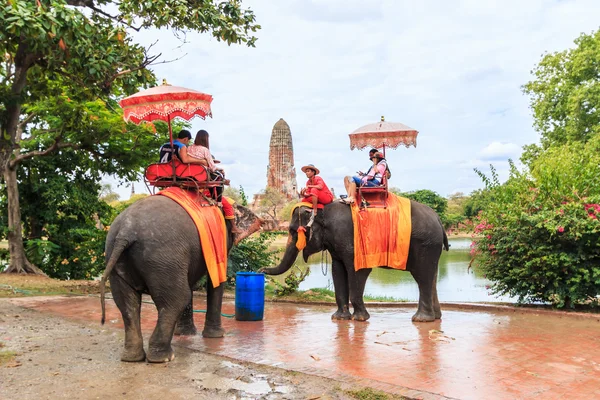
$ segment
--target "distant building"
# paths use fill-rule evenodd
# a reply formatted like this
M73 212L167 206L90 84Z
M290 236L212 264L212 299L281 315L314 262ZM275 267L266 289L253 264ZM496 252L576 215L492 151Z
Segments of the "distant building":
M285 120L281 119L275 123L273 128L270 141L269 158L269 164L267 167L267 188L271 188L275 189L286 196L289 200L297 198L297 188L296 173L294 163L293 145L291 131L289 126Z
M267 188L271 188L284 195L288 201L298 199L298 189L294 161L293 146L291 130L286 121L281 118L273 127L269 147L269 156L267 168ZM255 194L251 208L256 211L262 198L262 194Z

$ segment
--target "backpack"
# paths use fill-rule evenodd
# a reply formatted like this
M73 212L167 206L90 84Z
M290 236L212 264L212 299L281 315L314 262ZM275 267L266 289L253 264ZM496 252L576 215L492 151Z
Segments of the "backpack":
M386 179L388 180L390 179L392 175L388 165L387 164L386 162Z

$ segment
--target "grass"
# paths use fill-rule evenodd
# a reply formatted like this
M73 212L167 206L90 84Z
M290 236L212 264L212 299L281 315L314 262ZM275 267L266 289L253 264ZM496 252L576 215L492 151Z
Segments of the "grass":
M32 275L6 274L0 274L0 298L13 297L22 297L38 295L80 295L95 294L99 293L98 281L73 280L64 281Z
M363 297L365 301L382 302L408 302L411 300L401 298L397 298L390 296L375 296L367 294L366 293Z
M359 400L397 400L404 399L404 397L397 396L385 393L386 392L379 391L369 388L363 388L356 390L346 390L345 393L352 398Z
M13 361L17 354L17 353L10 351L5 350L1 350L4 346L4 345L1 341L0 344L0 366L1 366L10 362Z

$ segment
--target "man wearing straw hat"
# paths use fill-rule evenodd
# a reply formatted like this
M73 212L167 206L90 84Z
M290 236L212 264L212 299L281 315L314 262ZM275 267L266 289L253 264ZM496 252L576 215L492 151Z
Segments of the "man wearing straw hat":
M301 190L300 195L303 196L303 202L312 203L313 213L315 215L318 205L319 204L325 205L332 202L334 197L330 190L321 177L316 175L320 173L319 169L312 164L305 165L301 169L306 175L308 179L306 187Z

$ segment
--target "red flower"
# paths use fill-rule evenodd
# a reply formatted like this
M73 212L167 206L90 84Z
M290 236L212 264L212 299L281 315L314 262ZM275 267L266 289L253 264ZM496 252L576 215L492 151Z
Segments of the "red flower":
M564 227L560 226L557 228L557 230L558 232L563 233L564 231Z

